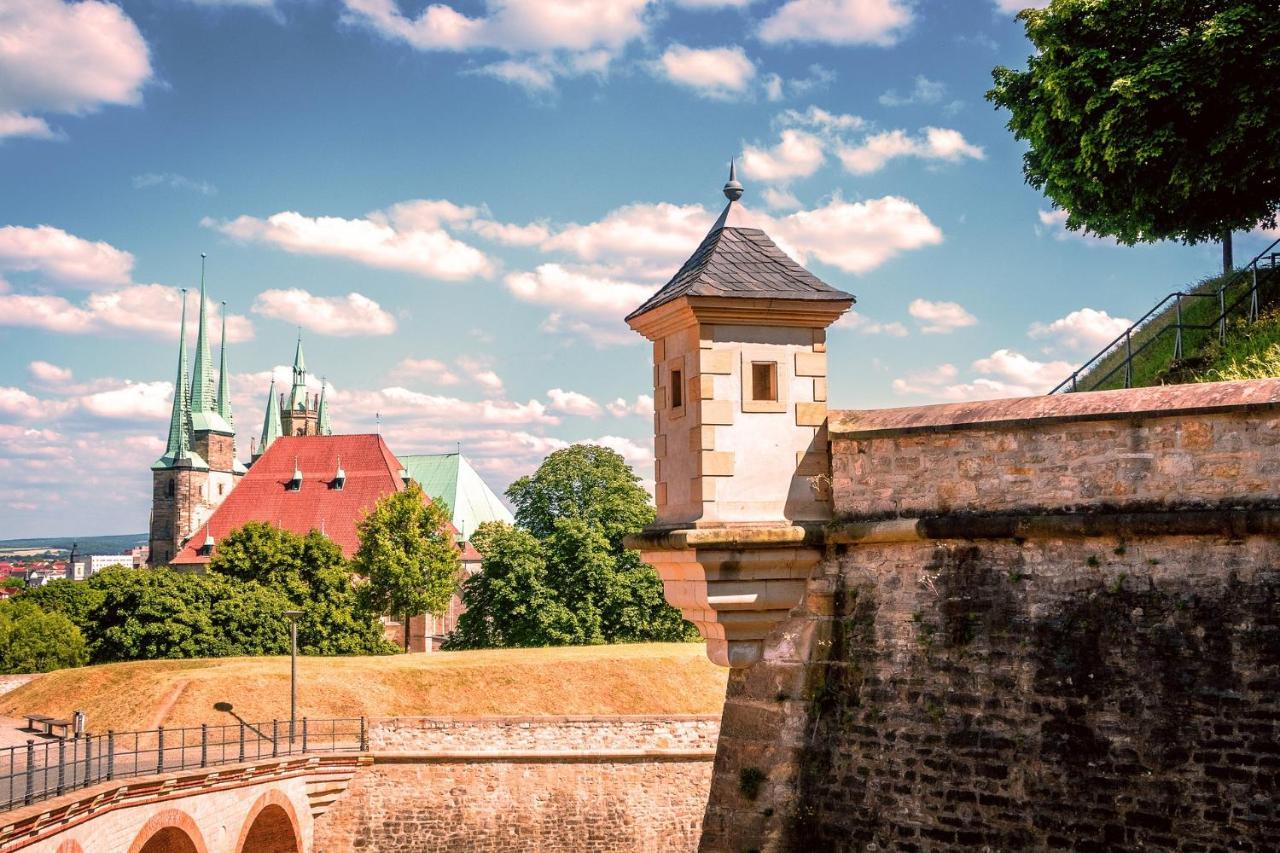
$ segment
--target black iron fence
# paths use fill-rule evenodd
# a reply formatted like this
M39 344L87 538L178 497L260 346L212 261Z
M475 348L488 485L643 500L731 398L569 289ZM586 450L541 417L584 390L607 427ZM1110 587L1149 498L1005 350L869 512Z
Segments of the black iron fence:
M156 730L82 735L51 740L28 740L26 744L0 750L0 812L106 781L310 753L331 752L362 752L368 750L368 726L365 717L316 720L303 719L224 725L205 725L187 728L160 728Z
M1144 384L1157 374L1181 361L1187 351L1194 351L1212 340L1225 345L1232 320L1252 321L1257 319L1261 306L1280 301L1280 238L1214 287L1168 294L1150 310L1048 393L1128 388Z

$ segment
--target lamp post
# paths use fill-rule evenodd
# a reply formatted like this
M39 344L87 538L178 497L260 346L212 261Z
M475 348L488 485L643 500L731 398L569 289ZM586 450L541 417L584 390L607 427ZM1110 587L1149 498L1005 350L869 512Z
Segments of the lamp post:
M292 746L295 736L297 671L296 667L297 649L297 620L304 612L300 610L287 610L283 613L290 621L291 661L290 682L290 712L289 735L290 745Z

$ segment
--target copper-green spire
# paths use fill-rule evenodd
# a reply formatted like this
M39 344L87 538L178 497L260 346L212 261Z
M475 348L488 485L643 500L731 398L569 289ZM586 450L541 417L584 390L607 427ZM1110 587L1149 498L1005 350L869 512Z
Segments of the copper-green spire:
M299 329L295 358L292 370L293 378L293 383L289 401L290 410L295 410L306 407L306 370L303 352L301 330Z
M282 433L282 426L279 405L273 375L267 401L266 410L259 445L256 451L259 455L266 452L268 448Z
M185 322L187 289L181 289L182 308L181 313L177 374L175 379L170 423L164 455L152 467L171 467L174 461L180 458L186 442L186 383L187 379L186 350L186 327Z
M332 429L329 416L327 401L327 380L322 380L322 387L317 409L317 428L318 434L323 436L332 435Z
M207 329L206 293L205 278L205 254L202 253L199 311L196 350L194 357L191 385L191 405L193 413L201 413L214 410L214 390L212 380L212 364Z
M216 408L217 412L229 425L233 425L234 421L231 406L229 383L230 376L227 363L226 332L226 301L221 303L221 330L220 353L220 364L218 380Z

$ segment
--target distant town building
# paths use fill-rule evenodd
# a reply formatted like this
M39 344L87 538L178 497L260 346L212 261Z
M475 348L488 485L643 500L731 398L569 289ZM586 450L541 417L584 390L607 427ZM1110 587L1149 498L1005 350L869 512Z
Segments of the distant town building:
M131 560L130 565L136 568L144 566L148 563L149 557L149 547L145 545L134 547L130 552Z
M65 572L66 579L75 580L85 580L106 568L112 566L132 567L134 563L134 558L132 554L118 554L116 555L77 555L68 563Z

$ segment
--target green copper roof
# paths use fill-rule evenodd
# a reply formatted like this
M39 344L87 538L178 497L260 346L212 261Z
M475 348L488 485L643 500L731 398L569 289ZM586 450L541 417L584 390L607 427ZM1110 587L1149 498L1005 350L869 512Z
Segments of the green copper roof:
M218 378L216 406L216 411L228 425L234 425L234 420L232 412L229 385L230 375L227 363L226 334L226 303L222 302L221 321L220 364Z
M193 432L210 431L229 434L234 431L215 409L215 392L212 373L212 365L207 326L206 294L202 262L202 273L196 350L192 372L190 406L191 413L190 428Z
M273 375L268 395L264 420L257 453L262 454L282 433L282 428L279 405Z
M297 409L306 405L306 370L303 352L301 332L299 332L293 368L293 384L289 399L289 409Z
M188 401L186 344L186 296L187 292L184 288L181 292L182 309L181 314L177 373L175 380L171 417L165 452L152 466L153 470L176 467L177 463L191 455L189 448L188 431L189 410Z
M488 521L515 522L512 514L460 453L397 456L410 477L418 482L433 501L442 501L450 507L454 525L465 538L469 538L481 523Z
M327 382L322 382L322 387L319 401L317 409L317 426L319 435L333 435L329 415L327 401Z

